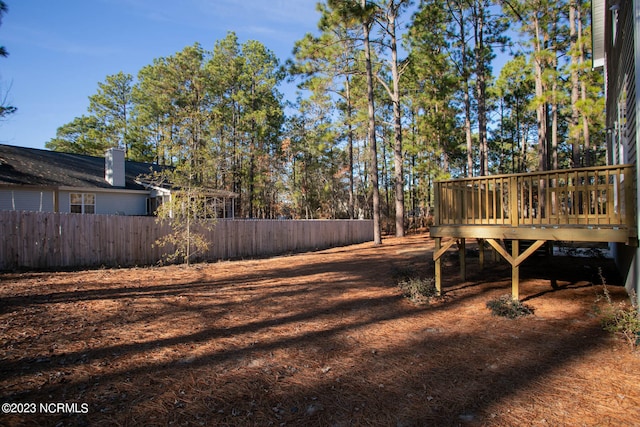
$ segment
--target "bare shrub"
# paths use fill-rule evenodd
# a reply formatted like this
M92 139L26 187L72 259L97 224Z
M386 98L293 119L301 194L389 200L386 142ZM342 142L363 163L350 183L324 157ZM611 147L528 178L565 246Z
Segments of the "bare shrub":
M491 300L486 305L492 312L493 315L510 318L513 319L533 314L534 312L533 308L516 299L514 299L509 295L503 295L499 297Z
M435 286L435 280L432 278L419 278L413 277L401 280L398 285L404 296L414 303L423 304L429 303L432 299L437 297L438 293Z

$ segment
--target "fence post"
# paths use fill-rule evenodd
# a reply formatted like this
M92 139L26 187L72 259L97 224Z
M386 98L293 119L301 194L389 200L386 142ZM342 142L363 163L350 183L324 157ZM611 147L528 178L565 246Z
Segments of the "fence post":
M441 215L440 208L441 210L441 196L440 198L441 186L442 184L439 182L435 182L434 191L434 213L433 224L437 226L440 225Z
M437 295L441 295L441 257L437 257L435 260L435 284ZM436 236L435 241L434 254L438 253L441 247L441 238Z

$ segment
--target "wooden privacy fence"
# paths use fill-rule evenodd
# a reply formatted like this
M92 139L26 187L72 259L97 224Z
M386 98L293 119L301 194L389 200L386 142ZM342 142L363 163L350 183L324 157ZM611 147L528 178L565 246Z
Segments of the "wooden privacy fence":
M0 270L10 270L19 268L38 269L47 269L80 267L152 265L159 261L168 248L160 248L153 244L159 238L171 232L169 226L158 224L153 217L69 214L14 211L0 211ZM327 248L365 242L373 240L373 225L371 220L239 220L219 219L212 230L206 232L211 243L209 251L201 257L207 261L245 257L263 256Z

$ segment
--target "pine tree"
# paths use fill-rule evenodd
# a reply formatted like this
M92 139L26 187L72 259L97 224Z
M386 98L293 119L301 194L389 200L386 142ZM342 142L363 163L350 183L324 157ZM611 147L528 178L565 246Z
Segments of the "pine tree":
M348 190L348 217L354 219L356 202L355 191L354 160L355 138L357 124L355 120L356 113L355 86L354 82L363 72L360 65L359 50L355 40L359 39L360 26L355 26L353 20L345 19L339 14L334 12L324 4L320 3L317 9L322 13L318 26L321 32L319 38L309 34L297 42L294 48L295 62L289 62L289 72L295 76L303 79L299 86L302 89L311 91L322 99L317 91L321 91L335 95L335 103L341 120L334 125L344 128L344 134L347 140L348 172L349 185Z
M457 117L460 113L454 103L461 84L457 68L447 51L447 12L440 1L423 2L414 15L405 41L409 51L408 66L404 86L409 94L405 102L411 125L406 149L409 159L410 190L412 213L415 217L420 210L423 215L428 215L433 208L432 184L435 179L442 179L450 177L450 159L459 154L460 148L458 141L463 140L463 129L457 123Z
M98 156L103 156L105 152L109 147L109 142L104 140L104 136L106 132L102 129L102 125L95 116L81 116L76 118L71 122L59 127L56 132L56 136L46 143L45 147L54 151L65 152Z
M108 147L122 147L125 151L125 158L134 160L138 160L132 158L131 148L132 142L129 133L130 122L132 121L131 112L133 103L132 94L132 87L133 77L120 71L119 73L107 76L104 82L98 83L98 89L97 93L89 97L89 112L93 114L100 123L102 130L104 131L103 140L107 141Z
M243 134L244 152L247 162L245 169L247 199L247 216L252 217L271 217L275 216L276 180L274 174L281 158L279 147L279 139L284 121L284 115L281 100L282 95L275 89L283 77L277 57L262 44L256 41L249 41L242 45L242 71L240 77L241 86L237 94L237 99L242 112L239 122L239 128Z
M385 89L391 101L393 110L393 120L394 142L393 146L394 174L395 218L396 237L404 237L404 219L405 215L404 196L404 157L402 137L402 116L400 80L407 64L402 64L398 57L398 33L397 26L398 20L403 11L412 3L408 0L386 0L381 6L381 11L379 21L382 28L384 39L388 39L388 43L383 41L383 45L388 46L389 54L388 64L391 76L390 85L378 72L377 77Z
M501 142L500 150L507 150L506 158L501 172L519 173L528 171L528 164L533 158L528 151L530 130L536 125L535 116L529 107L534 95L534 81L531 67L523 55L518 55L503 66L493 88L495 94L502 106L502 112L500 124ZM512 163L510 168L506 167L508 162Z

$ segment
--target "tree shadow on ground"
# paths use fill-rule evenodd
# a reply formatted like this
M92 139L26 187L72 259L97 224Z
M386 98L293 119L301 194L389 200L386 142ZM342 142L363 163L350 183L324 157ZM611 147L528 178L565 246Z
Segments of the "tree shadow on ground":
M259 263L254 271L240 270L217 280L206 275L172 284L161 283L138 287L122 283L103 288L96 282L93 289L10 297L3 304L3 319L26 311L34 316L25 323L35 332L21 341L3 342L3 346L24 349L24 354L14 353L0 368L3 402L89 402L89 414L12 416L5 419L8 424L75 425L97 424L144 425L186 424L191 425L449 425L489 423L501 402L528 389L574 361L606 344L608 337L592 319L563 330L556 322L495 319L484 313L464 314L501 289L486 283L452 289L456 296L431 306L414 306L401 297L393 281L393 266L418 266L415 270L423 274L430 259L415 251L406 251L401 258L382 249L339 260L313 256L313 261L268 267ZM54 308L74 309L83 304L108 302L121 310L117 313L103 312L99 316L68 314L78 320L82 336L76 336L63 316L47 317ZM124 334L151 325L157 329L140 339ZM115 339L122 330L122 339L89 341L93 330ZM87 338L87 347L73 347L73 339ZM28 339L47 343L29 351ZM69 342L50 352L43 350L57 342Z

